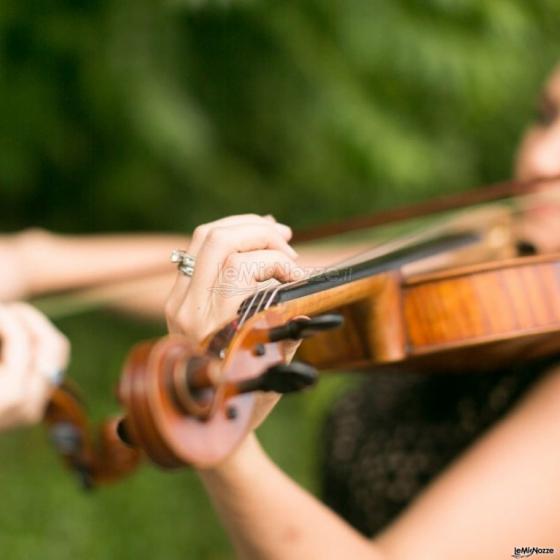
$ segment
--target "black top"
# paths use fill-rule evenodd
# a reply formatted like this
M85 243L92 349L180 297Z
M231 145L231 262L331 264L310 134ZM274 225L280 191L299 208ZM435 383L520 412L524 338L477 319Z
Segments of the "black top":
M326 422L322 467L322 487L325 502L361 532L369 536L378 532L404 509L426 484L439 474L458 455L510 409L548 367L558 362L557 358L499 373L450 374L384 373L371 375L337 402Z

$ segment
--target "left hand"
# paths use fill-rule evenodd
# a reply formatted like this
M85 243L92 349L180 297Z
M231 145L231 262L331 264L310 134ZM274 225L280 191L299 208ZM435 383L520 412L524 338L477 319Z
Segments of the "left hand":
M259 283L273 279L284 282L301 279L303 274L295 262L296 252L287 244L292 234L289 227L275 222L271 217L246 215L230 217L202 226L195 231L188 253L196 258L194 273L191 279L180 273L166 306L166 314L170 332L182 334L188 337L195 343L202 343L208 336L229 321L234 319L241 303L254 292ZM273 393L258 393L253 418L253 428L257 427L266 417L277 402L280 396ZM298 343L294 342L285 351L286 357L294 353ZM240 445L234 454L246 446Z
M283 282L302 279L302 272L294 261L298 254L287 244L293 233L288 226L277 223L273 218L249 214L229 217L198 227L194 232L188 253L197 259L192 279L180 272L166 305L166 316L170 333L181 333L196 343L200 343L210 334L234 318L241 303L254 292L259 283L274 279Z
M66 369L69 357L69 344L66 338L39 312L29 305L22 303L0 305L0 338L1 346L0 369L0 430L26 424L32 424L41 420L53 386L53 379L48 377Z

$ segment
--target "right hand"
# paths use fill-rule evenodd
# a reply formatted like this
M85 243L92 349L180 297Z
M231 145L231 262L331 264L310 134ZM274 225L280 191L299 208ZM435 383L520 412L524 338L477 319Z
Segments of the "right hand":
M29 305L22 303L0 304L0 431L20 425L32 424L41 420L53 386L53 375L66 369L68 364L70 348L68 341L41 313Z

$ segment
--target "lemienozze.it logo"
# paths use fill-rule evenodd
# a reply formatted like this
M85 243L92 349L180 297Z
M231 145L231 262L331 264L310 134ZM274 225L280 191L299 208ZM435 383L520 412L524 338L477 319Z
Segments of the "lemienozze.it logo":
M530 557L534 555L553 554L555 552L554 548L529 547L528 547L514 547L514 551L512 555L513 558L517 559Z

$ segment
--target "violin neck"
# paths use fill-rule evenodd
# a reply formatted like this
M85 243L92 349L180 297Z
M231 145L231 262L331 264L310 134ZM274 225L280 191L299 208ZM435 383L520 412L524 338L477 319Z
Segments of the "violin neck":
M250 316L262 310L265 303L267 308L291 300L326 291L339 286L353 283L366 278L380 275L384 273L401 269L405 265L424 259L463 248L480 242L480 235L476 232L463 232L443 235L437 238L424 240L400 248L386 254L349 265L327 270L304 280L268 290L264 290L260 296L246 299L242 304L239 310L240 316Z

